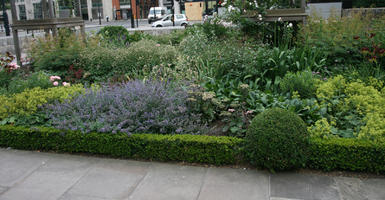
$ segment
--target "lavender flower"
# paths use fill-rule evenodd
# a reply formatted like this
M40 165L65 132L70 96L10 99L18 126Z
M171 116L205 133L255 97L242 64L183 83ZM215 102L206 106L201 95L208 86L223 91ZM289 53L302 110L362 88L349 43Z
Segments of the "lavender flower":
M200 134L205 128L198 115L192 113L187 106L188 95L186 91L170 83L154 81L132 81L120 85L110 86L103 86L98 90L87 89L85 93L78 96L70 101L46 106L46 112L50 116L52 126L61 129L75 129L86 133L94 131L114 133L123 132L128 134L135 133L151 133L170 134L174 133L183 134Z

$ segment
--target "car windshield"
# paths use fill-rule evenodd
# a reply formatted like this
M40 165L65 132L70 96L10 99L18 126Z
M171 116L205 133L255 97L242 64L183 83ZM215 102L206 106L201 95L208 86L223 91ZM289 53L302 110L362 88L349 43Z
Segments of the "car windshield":
M161 14L161 10L155 10L156 15L157 14ZM150 12L150 14L154 14L154 9L151 9Z

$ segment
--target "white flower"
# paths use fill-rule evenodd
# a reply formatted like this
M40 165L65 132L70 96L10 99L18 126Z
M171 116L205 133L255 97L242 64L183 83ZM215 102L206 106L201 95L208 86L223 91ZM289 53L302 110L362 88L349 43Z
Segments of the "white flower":
M261 22L262 20L263 19L261 14L260 15L259 13L258 18Z
M280 18L279 16L278 21L281 22L282 20L281 16Z
M225 1L220 5L225 6L227 2L227 1Z
M236 9L231 5L228 7L228 11L230 12Z
M292 28L290 27L293 27L293 24L291 23L289 23L288 26L288 27Z
M256 8L258 8L259 7L257 1L254 1Z

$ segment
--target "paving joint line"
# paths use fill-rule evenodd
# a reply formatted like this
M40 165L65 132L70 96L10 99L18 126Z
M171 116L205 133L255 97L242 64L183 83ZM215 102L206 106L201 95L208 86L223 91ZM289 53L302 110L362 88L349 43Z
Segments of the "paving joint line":
M40 169L45 165L47 165L45 164L53 158L49 158L46 160L42 161L42 163L37 167L28 173L27 174L27 175L20 180L16 182L12 185L8 187L5 188L9 188L4 191L5 192L0 193L2 195L6 193L11 189L15 187L16 187L23 182L34 173Z
M206 177L208 173L208 170L211 168L205 168L205 173L202 179L201 184L199 191L195 200L198 200L200 196L202 190L206 180Z
M64 195L68 193L68 191L72 189L78 182L80 182L81 179L88 174L89 174L89 173L95 166L93 165L96 165L102 161L100 160L98 160L98 161L90 165L89 167L84 174L79 177L78 180L75 181L74 184L73 184L61 194L58 198L59 199L64 196Z
M128 199L130 199L130 196L134 193L137 188L143 181L148 175L151 167L153 166L153 163L150 163L148 167L147 165L146 174L138 181L137 182L133 187L132 191L129 192L127 196Z

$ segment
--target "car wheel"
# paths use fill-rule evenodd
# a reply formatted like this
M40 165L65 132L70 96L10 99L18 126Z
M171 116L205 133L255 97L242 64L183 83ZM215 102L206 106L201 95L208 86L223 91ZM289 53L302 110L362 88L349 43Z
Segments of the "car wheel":
M186 27L189 25L185 23L184 23L180 25Z
M153 22L150 20L148 20L148 23L151 24Z
M162 25L158 25L155 27L162 27Z

